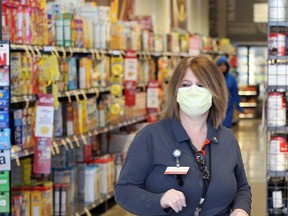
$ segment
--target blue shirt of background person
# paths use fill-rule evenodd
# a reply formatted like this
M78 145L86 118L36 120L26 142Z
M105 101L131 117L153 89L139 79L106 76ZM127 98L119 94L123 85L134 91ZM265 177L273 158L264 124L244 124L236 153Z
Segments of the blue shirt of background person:
M235 76L230 73L229 74L230 66L230 65L226 57L222 56L224 57L220 57L217 61L217 64L220 70L224 74L226 83L229 93L228 105L227 109L226 116L222 124L227 127L231 129L233 122L234 110L235 106L236 108L239 112L244 112L244 109L239 105L240 101L240 98L238 94L238 88Z

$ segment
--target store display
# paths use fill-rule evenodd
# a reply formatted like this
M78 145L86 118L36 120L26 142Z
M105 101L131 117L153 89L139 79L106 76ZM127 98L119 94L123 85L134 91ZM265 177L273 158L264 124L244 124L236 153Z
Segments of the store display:
M268 6L269 13L268 32L269 39L268 48L269 55L268 68L268 78L266 94L267 138L267 179L268 183L267 204L267 211L268 215L287 215L287 173L288 169L287 164L288 149L287 128L287 87L288 83L287 76L287 32L286 1L278 0L270 0Z

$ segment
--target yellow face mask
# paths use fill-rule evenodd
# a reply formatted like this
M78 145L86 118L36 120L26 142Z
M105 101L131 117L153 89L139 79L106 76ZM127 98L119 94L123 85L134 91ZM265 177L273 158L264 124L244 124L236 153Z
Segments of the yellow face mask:
M193 116L198 116L208 111L212 105L212 95L210 91L205 88L197 86L198 85L191 85L193 86L179 88L177 94L177 101L179 104L181 110L187 115L192 117Z

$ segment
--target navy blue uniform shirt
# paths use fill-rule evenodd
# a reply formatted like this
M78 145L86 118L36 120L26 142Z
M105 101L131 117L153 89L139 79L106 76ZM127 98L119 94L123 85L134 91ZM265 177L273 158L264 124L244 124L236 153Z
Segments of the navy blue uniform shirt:
M203 185L203 181L198 167L190 147L189 146L191 142L189 137L180 122L174 119L164 119L156 123L151 124L142 129L135 137L129 149L118 181L115 186L115 198L118 204L128 211L137 215L173 215L192 216L198 204L202 193ZM216 130L208 120L208 133L207 137L210 141L211 148L206 148L206 153L205 158L208 166L211 157L211 179L207 194L200 216L225 216L230 214L231 209L239 208L245 210L250 216L251 204L251 192L247 180L238 143L232 131L227 128L222 126ZM162 196L168 189L175 189L183 192L186 199L186 207L182 211L177 214L171 208L167 210L162 209L160 202ZM168 166L176 166L176 160L172 154L175 149L181 149L182 155L179 159L181 166L190 166L188 174L182 176L184 182L184 186L179 186L174 175L165 175L164 172ZM192 148L196 149L192 144Z

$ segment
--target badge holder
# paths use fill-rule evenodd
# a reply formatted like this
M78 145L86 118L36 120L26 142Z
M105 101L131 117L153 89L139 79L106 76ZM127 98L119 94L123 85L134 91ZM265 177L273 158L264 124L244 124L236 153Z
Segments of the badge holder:
M190 167L185 166L181 166L180 164L180 160L179 160L182 155L182 153L179 149L175 149L173 152L173 155L176 159L176 166L168 166L165 171L164 174L173 175L171 174L175 175L176 180L178 185L181 186L185 185L183 180L182 175L186 175L188 172L190 168Z

